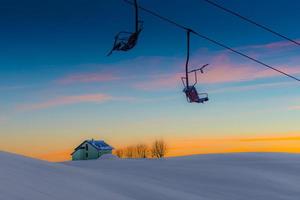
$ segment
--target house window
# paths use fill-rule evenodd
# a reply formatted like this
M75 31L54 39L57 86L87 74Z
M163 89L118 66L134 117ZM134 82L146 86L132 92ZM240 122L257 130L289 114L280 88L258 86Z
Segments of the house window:
M85 147L86 151L88 151L88 144L86 144Z
M86 158L88 158L88 152L86 152Z

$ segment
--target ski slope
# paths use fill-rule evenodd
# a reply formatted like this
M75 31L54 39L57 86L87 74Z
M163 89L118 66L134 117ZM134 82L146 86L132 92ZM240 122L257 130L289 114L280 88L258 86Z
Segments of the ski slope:
M141 160L107 159L84 161L73 161L62 163L51 163L0 151L0 200L91 200L95 199L130 200L199 200L280 200L297 200L300 196L300 155L292 154L258 153L226 154L197 155L193 156L171 158L159 160Z

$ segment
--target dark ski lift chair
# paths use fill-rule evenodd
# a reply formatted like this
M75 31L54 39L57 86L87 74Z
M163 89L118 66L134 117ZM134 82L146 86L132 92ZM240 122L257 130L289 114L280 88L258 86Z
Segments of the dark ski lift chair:
M193 102L198 103L203 103L209 100L208 95L207 93L198 93L196 88L195 86L197 83L197 71L201 71L199 72L203 73L203 68L204 68L209 64L207 64L202 67L201 68L189 71L188 74L194 72L195 77L194 81L195 80L194 84L192 85L187 86L185 83L186 83L186 77L182 77L182 80L184 87L183 91L185 94L188 102L193 103Z
M134 1L135 11L135 31L133 32L127 32L123 31L118 33L115 37L115 39L112 50L106 55L109 56L111 55L113 51L127 51L133 48L137 43L139 35L143 28L143 22L138 19L138 9L137 0Z
M197 73L199 70L202 74L203 72L203 70L208 64L205 65L200 68L189 71L188 69L189 65L189 59L190 41L190 33L193 30L187 29L187 51L186 66L185 64L186 70L186 76L181 78L184 87L183 91L185 94L188 102L191 103L203 103L209 100L208 95L207 93L198 93L198 92L195 86L197 83ZM194 73L195 78L194 79L194 84L189 84L189 75L190 73Z

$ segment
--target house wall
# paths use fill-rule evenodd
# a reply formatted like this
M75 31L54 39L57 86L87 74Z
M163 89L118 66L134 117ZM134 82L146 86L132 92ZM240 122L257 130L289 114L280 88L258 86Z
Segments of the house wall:
M99 151L91 145L88 143L86 142L82 144L81 147L85 147L83 149L79 149L75 152L74 152L72 156L72 160L83 160L96 159L103 155L104 154L112 153L112 151L110 150L105 150ZM86 143L88 146L88 150L86 150Z
M84 149L78 149L77 151L72 154L72 160L83 160L84 159L84 155L85 151Z
M94 147L91 145L87 143L88 145L88 157L85 159L97 159L99 157L98 150Z
M99 152L99 157L103 155L104 154L112 154L112 150L102 150L100 151Z

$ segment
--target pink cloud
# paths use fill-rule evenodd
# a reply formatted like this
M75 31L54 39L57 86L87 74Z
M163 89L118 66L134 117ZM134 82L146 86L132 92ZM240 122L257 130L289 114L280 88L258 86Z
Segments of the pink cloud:
M268 78L272 77L283 76L277 72L273 71L272 70L267 68L263 69L257 67L257 66L253 65L249 65L233 64L228 63L226 64L222 64L218 65L213 69L207 72L200 80L200 82L205 83L209 83L211 84L216 83L235 82L248 81L263 78ZM287 73L291 74L295 74L300 73L300 68L292 67L280 67L282 68L277 68Z
M211 64L207 67L205 74L198 74L198 82L206 84L211 84L233 82L237 82L248 81L263 78L273 77L280 76L280 74L271 70L267 68L263 68L259 67L254 64L244 64L236 63L232 62L226 54L221 54L209 60ZM147 90L168 88L173 88L181 83L181 77L184 76L184 66L182 66L182 72L175 72L168 74L163 75L159 75L151 79L138 83L133 86L140 89ZM288 73L292 74L296 74L300 73L300 67L281 67L280 69ZM191 82L194 78L194 75L191 74L190 78ZM202 58L197 60L204 60ZM193 64L190 65L193 66Z
M134 87L143 90L150 90L168 88L173 88L181 82L181 77L184 75L181 73L173 73L169 75L159 75L154 78L150 80L141 82L134 84Z
M212 63L210 68L208 68L207 73L199 80L203 83L215 83L234 82L247 81L262 78L266 78L270 77L281 76L282 75L268 68L255 63L251 63L247 62L247 64L232 62L229 57L225 54L221 54L211 59L211 63ZM300 67L290 66L283 67L275 67L289 74L295 74L300 73Z
M118 79L120 79L111 73L86 73L84 74L75 74L69 75L61 79L57 80L58 83L63 84L81 83L99 82L103 82L116 80Z
M233 67L227 64L223 64L215 67L209 70L204 74L199 74L198 78L198 82L208 84L220 83L231 82L245 81L250 80L254 78L255 70L251 68L247 67ZM159 76L151 80L146 81L135 84L135 87L141 89L145 90L149 90L162 88L173 88L181 83L181 77L184 76L184 73L171 73L173 74L163 76ZM189 80L193 81L195 76L191 75ZM260 75L255 75L256 77Z
M300 110L300 106L291 106L287 109L292 110Z
M123 79L130 79L134 78L130 70L135 72L133 75L138 77L152 73L156 70L159 70L158 66L162 66L172 68L175 63L179 63L181 60L181 58L179 62L177 57L171 57L149 56L143 56L132 59L124 60L109 64L92 64L80 65L76 67L84 68L87 70L94 70L94 72L88 71L80 73L70 74L55 81L57 83L62 84L85 83L101 82L105 82ZM103 69L99 72L95 71L95 69Z
M253 90L264 88L281 87L291 86L299 83L297 83L293 81L288 81L290 82L284 82L268 83L264 83L251 85L241 86L235 86L222 88L214 90L209 91L209 93L215 93L232 92L237 92Z
M101 103L112 99L112 97L108 95L104 94L84 94L86 95L70 96L65 96L59 97L42 102L30 104L25 104L17 106L17 110L22 111L38 110L53 107L64 105L82 103Z
M243 47L240 48L243 49L250 48L257 49L272 49L274 50L279 49L292 47L296 47L297 46L289 41L278 41L280 42L275 42L264 44L254 45ZM300 39L299 39L294 40L300 43Z

